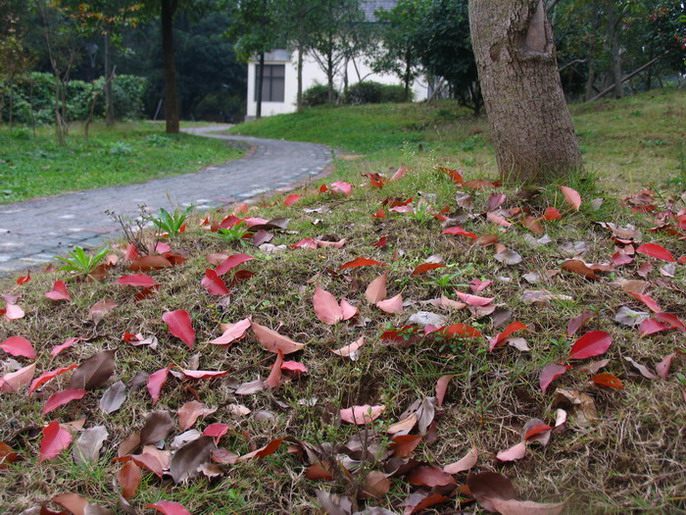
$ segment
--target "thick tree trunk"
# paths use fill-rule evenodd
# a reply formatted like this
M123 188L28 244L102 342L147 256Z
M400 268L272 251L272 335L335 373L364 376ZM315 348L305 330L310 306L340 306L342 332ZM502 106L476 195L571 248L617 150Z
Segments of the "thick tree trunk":
M505 179L545 181L552 181L582 167L581 156L560 81L551 26L545 14L543 0L469 0L469 6L471 35L484 102L491 127L500 174Z
M178 0L161 0L161 25L164 69L165 97L164 107L165 111L166 129L166 133L179 133L179 117L177 95L175 56L173 33L173 20L175 12L178 6Z
M259 58L259 63L257 71L257 78L256 76L257 84L256 113L256 119L260 119L262 115L263 88L264 78L264 63L265 55L263 51Z

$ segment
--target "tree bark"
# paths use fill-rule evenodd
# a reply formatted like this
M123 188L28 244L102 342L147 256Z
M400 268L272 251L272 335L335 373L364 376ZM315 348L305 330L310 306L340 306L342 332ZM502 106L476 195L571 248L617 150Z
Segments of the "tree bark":
M105 78L106 119L105 120L107 126L113 126L115 119L112 84L113 78L113 72L111 69L111 51L109 34L104 34L104 56Z
M257 83L256 113L256 119L260 119L262 115L263 88L264 78L264 65L265 55L263 51L259 58L259 62L256 79Z
M164 107L165 111L166 133L179 133L179 115L177 93L175 55L173 32L173 20L175 12L178 6L178 0L161 0L161 24L163 55L165 94L165 98Z
M618 35L619 25L621 18L616 11L615 0L607 0L608 32L608 42L612 65L611 69L614 82L614 94L615 98L623 98L621 58L621 50Z
M471 35L485 107L491 127L500 174L505 179L545 182L553 181L581 168L582 162L569 111L566 104L557 65L552 29L546 15L543 0L469 0L469 11Z
M298 48L297 73L297 111L299 112L303 110L303 57L304 49L301 43Z

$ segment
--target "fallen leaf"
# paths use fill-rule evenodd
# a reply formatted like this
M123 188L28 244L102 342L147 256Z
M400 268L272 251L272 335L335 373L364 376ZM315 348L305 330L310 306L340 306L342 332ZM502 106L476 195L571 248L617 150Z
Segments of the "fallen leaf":
M503 475L495 472L482 472L478 474L469 474L467 478L467 484L472 494L483 508L489 511L497 511L491 502L492 499L497 499L504 500L517 498L517 493L511 481Z
M279 387L281 383L282 375L281 368L283 361L283 353L278 350L276 359L274 364L268 377L263 383L264 386L268 388L274 389Z
M653 380L657 380L659 378L645 366L640 364L634 360L630 357L624 355L624 359L634 366L643 376L649 379Z
M349 357L354 362L359 356L359 349L364 345L365 341L365 337L363 336L354 342L339 349L332 350L333 353L343 357Z
M192 441L181 448L173 455L170 464L170 472L175 483L177 484L195 475L199 466L210 460L211 453L216 447L213 437L207 436L201 436L197 439Z
M254 257L244 254L236 254L228 257L228 258L218 265L215 271L218 276L222 276L229 271L233 269L250 260L254 259Z
M209 408L200 402L193 400L195 401L190 401L181 406L178 411L179 421L179 426L183 432L193 426L199 417L203 417L216 412L217 408Z
M568 369L567 367L562 365L556 364L549 364L544 366L541 370L539 374L539 382L542 392L545 393L550 384L557 378L564 374Z
M382 274L371 282L368 286L365 291L365 296L367 300L370 304L374 304L385 299L387 294L386 286L387 282L387 274Z
M195 332L191 324L191 319L189 314L185 310L180 309L173 311L164 313L163 320L167 325L172 335L180 339L191 349L192 349L195 342Z
M359 257L351 261L345 263L339 267L339 270L358 267L367 266L379 265L380 266L387 266L386 264L370 259L362 257Z
M276 353L280 351L285 355L291 354L300 350L306 345L304 344L295 342L289 338L255 322L251 322L251 327L258 340L266 350Z
M163 410L150 413L145 417L145 423L140 432L140 445L155 444L166 439L166 438L174 427L174 423L171 417L167 411Z
M340 410L340 417L342 421L352 424L361 425L365 425L373 421L379 417L385 408L385 406L379 405L375 406L365 405L353 406L352 407Z
M215 439L215 444L218 444L222 436L226 434L231 427L231 426L221 423L213 423L206 427L202 434L202 435L211 437Z
M510 266L518 264L522 262L523 258L516 252L511 249L505 249L501 251L494 254L494 258L498 261L506 265Z
M50 396L43 409L43 414L46 414L74 400L80 399L88 393L86 390L71 388L56 392Z
M91 390L99 387L103 385L107 382L114 372L114 357L116 349L102 351L83 361L73 373L70 380L70 386L73 388L78 388L86 390Z
M101 398L99 405L104 414L110 414L118 410L122 406L126 399L126 385L121 381L117 381L106 390Z
M436 391L436 406L441 408L449 384L454 375L442 375L437 381L435 389Z
M58 368L54 370L45 372L43 373L31 383L29 390L29 394L31 394L37 389L44 384L48 382L54 378L66 372L74 369L79 366L75 364L65 367ZM33 366L35 370L35 364L31 366Z
M148 504L144 507L149 508L153 508L165 515L190 515L192 514L179 503L170 501L162 500L164 501L159 501L153 504Z
M346 182L342 181L337 181L330 184L329 185L330 190L334 192L342 193L347 196L350 196L352 191L352 185Z
M642 254L658 259L670 262L676 262L676 260L668 250L662 246L658 244L650 243L646 243L636 248L636 252Z
M512 447L504 451L499 452L495 457L500 461L507 462L521 459L525 456L526 452L526 441L521 441Z
M109 299L104 299L97 302L88 310L88 315L95 325L97 326L107 313L118 307L119 304Z
M100 425L85 429L81 434L75 443L72 450L72 454L74 461L77 465L82 465L90 463L96 463L100 457L100 453L104 443L107 439L109 434L105 426Z
M566 502L556 503L539 503L532 501L521 501L513 499L509 499L491 498L490 501L495 511L504 515L559 515L564 509Z
M50 299L54 301L70 301L70 296L67 290L66 285L63 281L58 281L54 282L52 290L46 293L45 296Z
M561 264L561 268L567 271L572 272L585 277L590 280L597 281L601 278L592 270L581 260L567 260Z
M652 311L656 313L662 312L662 310L652 298L648 295L638 293L631 291L627 291L627 293L642 302Z
M300 200L301 196L296 194L289 194L285 199L283 203L284 205L288 207L294 204L299 200Z
M241 462L254 458L262 459L272 454L280 447L283 442L283 438L279 438L273 440L263 447L241 456L236 461Z
M662 323L657 320L648 318L644 320L640 323L639 330L639 336L641 337L657 333L669 329L669 327Z
M313 303L315 314L320 321L328 325L333 325L342 320L343 318L343 312L336 298L329 292L317 286L313 298Z
M649 318L649 314L645 312L641 311L636 311L631 309L626 306L621 306L615 315L614 320L618 323L625 326L629 327L633 327L641 324L645 320Z
M411 275L414 276L422 274L428 272L428 271L446 267L447 266L439 263L425 263L416 267L413 271Z
M131 275L125 275L119 278L114 284L121 285L125 285L137 287L151 288L159 285L153 278L145 274L133 274Z
M171 367L165 367L153 373L148 377L147 384L147 389L153 401L153 405L158 401L160 394L161 390L167 379Z
M362 494L359 498L369 498L369 497L378 499L383 497L389 492L391 483L387 476L383 472L379 471L373 470L364 478L362 486Z
M423 435L397 435L393 437L392 442L389 447L389 450L393 450L394 456L401 458L409 457L419 444L424 437Z
M450 474L455 474L469 470L475 466L478 460L478 450L476 446L472 446L472 447L463 458L451 464L444 466L443 471Z
M392 298L380 301L376 303L376 306L383 311L390 314L397 314L403 312L403 302L402 295L398 294Z
M217 273L217 272L211 269L206 269L205 275L201 281L201 284L206 291L212 295L220 296L229 294L229 291L225 283Z
M70 432L65 429L63 429L57 421L53 421L42 429L43 438L41 440L39 452L39 463L46 460L55 458L59 453L69 447L72 440L72 436Z
M583 314L569 320L567 327L567 336L571 337L575 335L577 331L585 325L593 316L593 312L589 311L585 311L581 313Z
M222 325L223 333L221 336L209 342L209 343L217 345L228 345L244 337L247 330L251 325L251 321L249 317L233 324L226 324Z
M418 486L426 486L432 488L442 486L455 485L456 481L451 474L444 471L437 467L427 466L423 465L413 469L407 476L406 478L409 483Z
M75 493L67 493L58 495L52 498L51 501L63 508L73 515L86 515L86 510L90 507L87 499L80 495Z
M172 267L172 263L166 258L160 255L148 255L135 259L128 268L128 270L141 272L145 271L156 270Z
M570 352L569 359L582 359L603 354L608 350L612 343L612 338L606 331L592 331L586 333L575 342Z
M31 359L35 359L36 355L33 347L30 341L25 338L18 336L12 336L3 341L3 342L0 346L6 353L16 357L25 357Z
M470 238L477 241L477 237L474 233L467 231L461 227L457 226L453 226L445 229L442 232L442 234L458 235Z
M573 209L578 211L582 202L580 195L577 191L569 187L565 186L559 186L560 189L566 201Z
M671 353L663 358L660 362L655 365L656 371L661 378L666 380L670 369L672 360L676 357L676 353Z
M601 373L594 376L589 379L594 383L600 385L609 387L617 389L623 389L624 386L622 381L612 374L605 372L606 373Z
M142 475L140 469L133 460L128 460L117 473L117 479L122 491L122 496L127 500L135 496L138 487L142 479Z
M11 303L7 303L4 315L8 320L16 320L24 318L25 314L24 310L19 306L15 304ZM0 315L2 314L2 310L0 310Z
M489 351L493 352L492 351L503 343L514 333L521 330L528 330L527 326L520 322L516 321L509 324L505 328L502 332L498 334L490 340L489 345Z

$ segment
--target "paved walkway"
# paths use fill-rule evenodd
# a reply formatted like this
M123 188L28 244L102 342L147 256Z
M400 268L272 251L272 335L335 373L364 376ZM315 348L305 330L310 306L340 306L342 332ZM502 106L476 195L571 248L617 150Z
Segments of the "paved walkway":
M331 163L332 153L328 147L315 144L212 134L211 132L224 130L226 125L201 128L186 129L185 132L215 138L246 143L253 147L246 157L216 166L210 166L199 172L153 180L145 183L76 192L11 204L0 205L0 274L41 267L58 255L64 255L75 246L93 247L118 234L120 229L104 211L108 210L134 218L139 214L138 206L143 204L155 212L161 207L170 208L193 205L202 210L233 202L245 200L275 189L282 188L321 172Z

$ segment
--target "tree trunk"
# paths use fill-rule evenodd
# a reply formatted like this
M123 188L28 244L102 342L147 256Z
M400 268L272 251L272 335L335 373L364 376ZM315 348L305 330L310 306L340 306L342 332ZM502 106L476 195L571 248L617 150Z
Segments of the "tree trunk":
M586 80L584 100L588 101L595 96L594 84L595 82L595 66L593 58L589 57L588 75Z
M175 55L173 33L173 20L175 12L178 6L178 0L161 0L161 25L164 69L165 97L164 107L165 109L166 133L179 133L179 118L176 83L176 78Z
M554 180L582 167L581 155L575 136L570 114L565 101L557 65L552 29L546 16L543 0L469 0L469 11L471 35L485 107L491 127L500 174L505 179L545 182Z
M612 64L611 68L614 85L614 94L615 98L623 98L623 93L621 59L621 52L618 35L620 19L616 11L615 0L607 0L608 26L608 43L611 56L611 60Z
M333 42L330 36L327 52L327 71L328 93L328 102L333 104L334 98L334 74L333 51Z
M111 58L111 51L109 34L104 34L104 57L105 79L105 87L106 115L105 119L107 127L114 125L115 117L113 100L112 81L113 81L110 58Z
M298 50L297 73L297 111L299 112L303 110L303 74L302 76L303 68L303 56L304 50L302 45L299 45Z
M411 51L408 47L405 54L405 62L404 85L404 101L409 103L410 99L410 93L411 71L411 60L412 58Z
M259 60L258 71L256 79L257 81L257 87L256 110L256 119L260 119L262 115L263 88L264 78L264 51L260 55Z

